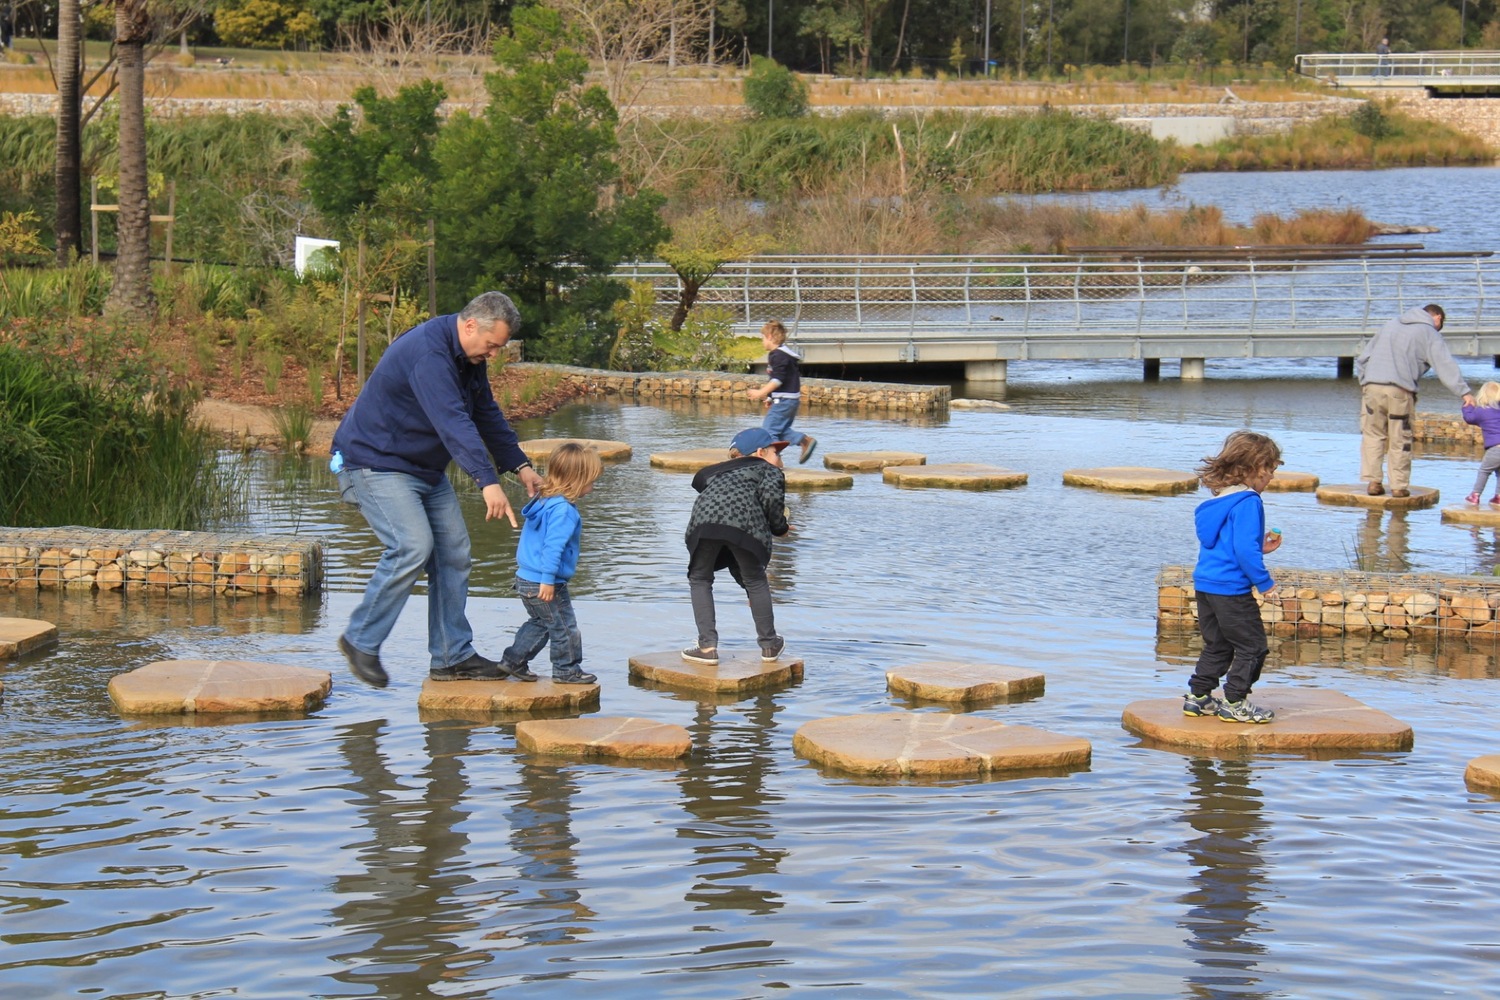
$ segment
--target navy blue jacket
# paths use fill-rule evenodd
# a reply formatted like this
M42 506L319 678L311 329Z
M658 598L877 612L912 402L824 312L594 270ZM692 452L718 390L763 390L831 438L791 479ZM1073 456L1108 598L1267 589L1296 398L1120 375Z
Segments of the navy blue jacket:
M385 352L335 433L332 448L343 455L344 468L402 472L436 485L452 460L482 488L499 482L490 454L502 470L513 471L527 462L516 437L494 399L488 379L486 362L470 363L459 344L457 314L431 318L398 337Z

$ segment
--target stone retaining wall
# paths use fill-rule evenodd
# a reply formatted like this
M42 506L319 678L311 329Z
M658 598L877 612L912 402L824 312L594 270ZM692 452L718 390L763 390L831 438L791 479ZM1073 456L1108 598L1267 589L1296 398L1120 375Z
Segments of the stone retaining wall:
M287 536L259 536L177 531L126 531L73 527L25 529L0 526L0 589L52 589L116 591L143 590L189 595L311 594L322 585L322 545L316 540Z
M1415 117L1444 124L1459 131L1478 137L1493 146L1500 147L1500 98L1487 97L1435 98L1428 96L1425 91L1404 91L1393 98L1400 110Z
M1390 639L1421 635L1500 640L1500 578L1485 577L1278 569L1275 574L1277 585L1268 597L1257 595L1263 621L1271 634L1286 636L1334 636L1349 633L1382 635ZM1197 612L1191 566L1166 566L1158 574L1158 630L1183 631L1197 629Z
M764 385L767 377L761 375L708 372L628 373L563 366L548 366L562 373L565 382L579 386L588 394L652 399L745 400L745 390ZM922 413L945 410L951 399L950 387L802 378L802 404L805 409L840 408Z
M1413 419L1413 437L1418 441L1441 444L1471 446L1476 454L1483 453L1483 438L1479 427L1466 423L1461 416L1431 413L1416 413Z

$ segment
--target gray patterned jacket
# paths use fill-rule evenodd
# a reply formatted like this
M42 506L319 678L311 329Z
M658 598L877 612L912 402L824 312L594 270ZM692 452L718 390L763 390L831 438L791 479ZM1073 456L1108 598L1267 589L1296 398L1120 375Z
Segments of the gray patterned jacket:
M789 530L785 515L785 478L782 470L760 458L750 456L735 459L704 468L695 475L691 485L700 493L693 507L686 534L686 544L690 550L706 539L728 542L747 550L764 562L769 562L773 536L782 536Z

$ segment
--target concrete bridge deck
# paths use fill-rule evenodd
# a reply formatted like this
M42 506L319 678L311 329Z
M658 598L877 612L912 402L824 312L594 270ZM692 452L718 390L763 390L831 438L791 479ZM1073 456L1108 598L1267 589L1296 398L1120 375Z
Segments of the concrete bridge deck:
M1455 95L1500 93L1500 52L1479 50L1454 50L1408 53L1393 53L1382 56L1372 53L1312 53L1296 55L1296 69L1299 74L1336 86L1363 89L1424 89L1434 94Z
M1205 358L1306 357L1353 358L1367 336L1398 312L1435 301L1448 311L1444 334L1455 355L1500 355L1500 306L1489 293L1500 286L1500 263L1488 251L1456 254L1389 252L1371 248L1352 257L1331 259L1230 258L1221 249L1177 257L1061 256L999 257L762 257L725 266L700 292L696 308L720 310L741 335L756 335L765 319L781 318L808 364L963 363L970 380L1004 380L1009 360L1139 359L1150 366L1160 358L1184 358L1183 377L1200 377ZM617 277L651 283L664 313L677 301L679 280L664 263L641 263L622 268Z

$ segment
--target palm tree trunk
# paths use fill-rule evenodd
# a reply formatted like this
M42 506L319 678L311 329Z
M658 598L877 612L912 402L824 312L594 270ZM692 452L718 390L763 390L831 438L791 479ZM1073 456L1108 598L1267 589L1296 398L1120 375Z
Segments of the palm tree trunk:
M58 96L55 159L55 258L58 266L66 266L82 248L81 219L81 38L81 16L79 0L60 0L57 36L57 62L56 69Z
M115 0L116 36L119 82L119 202L116 261L113 284L105 308L109 313L147 319L154 311L149 258L150 212L145 133L144 96L145 45L150 36L150 21L145 0Z

